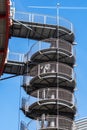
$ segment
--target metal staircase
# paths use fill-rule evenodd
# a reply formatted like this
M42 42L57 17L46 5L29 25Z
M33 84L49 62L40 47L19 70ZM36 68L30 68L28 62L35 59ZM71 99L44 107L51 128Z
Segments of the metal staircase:
M34 100L31 104L29 98L27 99L22 99L22 108L21 108L25 115L31 119L37 121L39 125L36 129L41 130L73 130L73 125L74 117L76 110L74 102L74 96L75 80L75 76L73 68L75 63L75 59L74 42L74 33L69 29L65 26L59 25L55 25L47 24L34 23L31 24L29 23L21 22L29 29L30 27L30 33L27 32L27 29L26 30L26 33L23 34L24 31L22 31L22 26L21 24L18 28L19 23L18 22L17 26L13 25L14 27L13 36L24 37L26 37L24 35L28 33L29 35L27 35L27 37L32 39L39 40L41 40L37 42L31 47L30 51L26 55L27 59L25 63L27 68L23 78L23 82L22 86L26 92L30 97L33 97L37 100ZM37 31L39 26L39 34ZM35 25L34 27L31 25ZM15 32L17 31L18 33ZM41 37L44 36L43 38Z

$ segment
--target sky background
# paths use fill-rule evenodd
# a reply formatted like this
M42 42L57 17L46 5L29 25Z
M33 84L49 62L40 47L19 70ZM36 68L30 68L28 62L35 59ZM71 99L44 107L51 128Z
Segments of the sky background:
M77 65L75 69L76 73L77 86L76 94L75 92L77 110L76 119L81 119L79 118L87 117L87 10L64 10L60 9L59 11L59 15L67 19L73 23L74 27L75 39L76 44L77 42L76 49L76 65ZM22 96L24 93L21 87L20 88L22 81L22 77L15 77L17 78L7 79L9 80L0 81L0 130L18 130L19 126L19 120L27 120L20 110L19 112L20 101L19 103L20 97L20 91ZM16 11L27 12L37 13L42 14L46 14L56 16L56 9L55 10L45 9L32 9L27 6L54 6L56 7L57 3L60 3L60 8L61 6L76 7L87 7L87 1L85 0L59 0L61 1L55 0L14 0L15 4ZM11 38L9 41L9 49L11 52L26 53L29 49L32 43L35 43L35 41L33 41L26 39ZM3 75L3 77L7 76L11 76L9 75Z

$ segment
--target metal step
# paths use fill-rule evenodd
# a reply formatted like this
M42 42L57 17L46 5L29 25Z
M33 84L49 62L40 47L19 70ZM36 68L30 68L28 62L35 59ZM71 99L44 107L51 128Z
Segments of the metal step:
M23 62L17 62L11 61L7 61L7 63L5 65L3 74L4 73L10 74L23 75L24 71L25 71L25 67Z
M74 34L68 29L67 29L64 27L59 26L55 25L42 24L38 23L30 22L17 21L13 20L13 23L11 27L10 28L10 35L14 37L25 38L27 38L35 40L40 40L50 38L58 38L63 39L72 43L74 40Z

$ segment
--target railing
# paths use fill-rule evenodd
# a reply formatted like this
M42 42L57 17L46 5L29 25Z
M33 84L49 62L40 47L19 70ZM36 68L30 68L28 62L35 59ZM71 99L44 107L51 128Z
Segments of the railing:
M27 127L26 123L22 121L21 120L20 129L21 130L29 130Z
M54 62L56 63L51 63L47 64L49 63L43 63L45 64L42 63L36 66L29 70L31 71L29 72L25 75L23 77L23 81L21 85L24 86L29 86L30 84L30 82L32 79L33 78L36 76L39 76L40 78L46 76L50 74L53 75L57 73L60 77L71 81L71 80L75 80L76 78L76 76L74 70L70 67L66 65L61 63L58 63ZM26 88L27 90L27 87Z
M42 52L42 53L41 54L45 53L41 51L45 50L43 49L47 50L45 49L50 49L51 52L51 49L57 49L61 52L68 56L72 56L73 54L75 57L75 48L73 48L73 45L66 41L58 39L59 40L54 39L50 38L52 39L47 39L43 41L36 42L36 43L31 46L33 47L31 47L29 52L24 56L24 61L26 62L30 60L31 58L32 60L33 55L38 52Z
M20 62L24 62L24 54L12 52L8 52L10 51L8 49L7 57L7 61Z
M32 77L39 76L43 76L41 77L48 76L50 73L52 75L56 73L60 76L65 78L69 80L73 80L74 78L74 73L73 69L69 66L65 64L61 63L53 62L55 63L42 63L35 66L30 70L30 76L34 76Z
M32 128L34 129L32 130L37 130L35 129L39 130L48 129L53 129L51 128L56 129L54 128L58 129L71 130L75 130L72 128L76 128L73 126L73 120L70 119L70 118L59 115L60 116L54 116L56 115L51 116L47 115L49 116L43 115L42 116L42 117L37 119L36 121L30 121L27 125L26 123L22 121L21 123L20 130L28 130Z
M36 129L37 125L37 124L36 120L31 120L33 119L29 120L26 124L24 121L21 121L20 126L20 130L31 130L32 127L32 130L36 130L37 128Z
M60 116L46 116L46 117L38 119L38 121L37 122L39 127L38 130L49 129L54 128L58 129L71 130L73 129L73 120L72 120L68 118L63 116L64 117ZM43 116L42 115L42 117L43 117Z
M19 12L15 12L15 20L23 21L28 22L37 23L44 24L57 25L58 23L58 26L62 26L67 28L68 29L72 32L73 32L73 26L71 22L61 17L57 16L57 17L46 15L39 14L35 14L28 12L30 13Z
M49 88L48 89L46 88L38 90L37 90L30 94L32 95L26 98L27 97L23 97L22 100L22 105L21 105L23 109L24 111L25 109L25 112L29 111L29 106L30 106L34 103L43 104L45 102L47 101L45 100L50 101L52 101L50 102L58 100L59 102L65 104L66 105L70 105L70 103L73 107L75 104L75 98L73 94L74 93L72 93L68 91L63 89L59 89L55 88L56 89L51 88L53 89ZM41 102L42 100L42 103Z
M31 82L32 77L29 76L29 74L25 74L24 76L23 74L23 81L22 79L23 83L22 81L21 86L29 86L30 84L30 80ZM26 89L27 89L27 88L26 87Z
M55 99L53 100L58 99L60 101L62 101L68 103L74 104L74 102L73 97L74 97L72 93L66 90L62 89L58 88L60 89L54 88L56 89L52 88L47 88L49 89L44 88L44 89L37 90L35 91L31 94L33 97L37 97L38 99L38 101L44 100L48 100Z
M23 111L24 109L26 113L27 112L29 107L29 99L27 98L22 97L22 104L21 104Z
M9 49L7 52L6 63L8 59L10 61L20 62L24 62L24 54L12 52L9 52ZM0 34L0 50L3 50L5 47L5 34Z
M57 73L57 75L61 78L62 78L66 80L73 81L71 80L76 80L76 74L72 68L64 64L59 63L55 64L57 63L51 63L47 64L49 63L43 63L45 64L40 64L34 67L29 71L31 72L29 72L23 76L23 82L20 84L25 87L25 88L27 92L27 87L29 87L30 83L35 76L39 76L39 78L42 78L50 74L51 75L53 76L54 75ZM62 68L63 66L63 70ZM59 64L61 65L58 65ZM62 69L59 69L60 68Z

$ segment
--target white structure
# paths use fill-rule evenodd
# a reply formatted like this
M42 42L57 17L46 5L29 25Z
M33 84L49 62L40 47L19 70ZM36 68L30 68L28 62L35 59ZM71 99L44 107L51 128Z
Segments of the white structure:
M75 130L87 130L87 118L82 118L84 119L80 119L75 122Z

